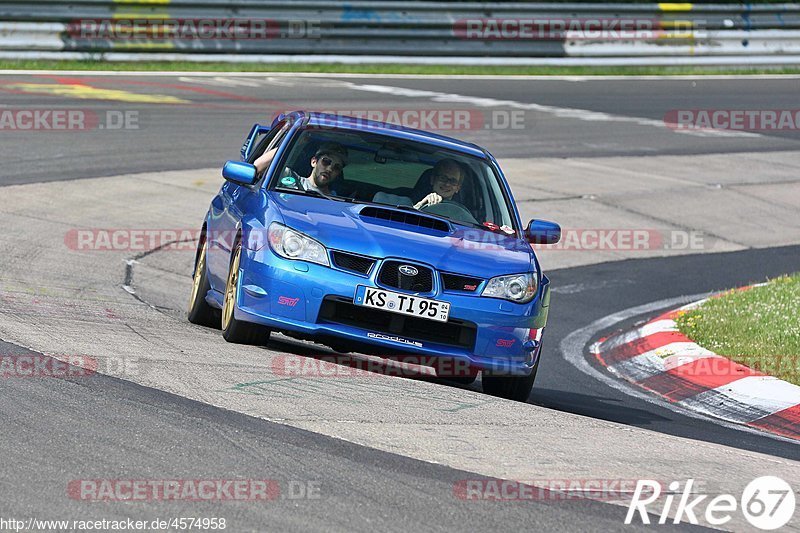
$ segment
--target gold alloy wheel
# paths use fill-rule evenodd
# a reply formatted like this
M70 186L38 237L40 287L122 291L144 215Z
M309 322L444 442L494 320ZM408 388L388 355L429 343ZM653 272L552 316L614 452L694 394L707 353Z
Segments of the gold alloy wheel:
M238 282L238 277L240 261L241 247L237 246L231 266L226 287L222 316L222 328L227 329L233 318L234 309L236 304L236 293Z
M194 308L200 287L201 277L205 267L206 251L206 241L204 241L199 256L194 274L192 289L190 297L189 307L190 311Z

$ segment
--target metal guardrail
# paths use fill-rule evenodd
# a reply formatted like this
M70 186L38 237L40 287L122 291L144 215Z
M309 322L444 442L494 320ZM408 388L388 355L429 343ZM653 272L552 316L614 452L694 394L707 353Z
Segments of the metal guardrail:
M7 53L47 51L76 52L98 57L108 54L167 53L188 57L218 55L220 60L239 55L302 56L407 57L471 58L478 64L483 58L506 59L582 57L586 58L740 56L743 64L752 56L788 57L800 53L800 4L584 4L388 1L355 1L344 4L314 0L287 1L228 0L42 0L31 2L0 0L0 50ZM152 28L170 21L268 21L270 34L254 38L200 38L185 35L163 38L158 34L134 37L117 33L111 37L79 31L79 22L93 21L116 25L148 20ZM647 22L656 31L635 36L606 33L598 36L574 31L542 31L526 36L499 33L469 34L463 30L468 22L489 28L493 21L496 25L506 20L519 25L545 21L632 21Z

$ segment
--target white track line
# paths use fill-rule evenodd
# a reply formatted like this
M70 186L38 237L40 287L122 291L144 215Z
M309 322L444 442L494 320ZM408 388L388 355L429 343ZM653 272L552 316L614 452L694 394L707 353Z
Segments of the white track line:
M716 130L697 131L688 129L668 128L663 120L626 116L589 110L520 102L512 100L499 100L494 98L470 96L457 94L382 85L347 83L348 88L356 90L396 96L425 99L436 102L471 105L477 107L505 107L549 114L559 118L572 119L590 122L619 122L659 128L676 133L704 137L735 137L758 138L763 136L756 133L738 131Z

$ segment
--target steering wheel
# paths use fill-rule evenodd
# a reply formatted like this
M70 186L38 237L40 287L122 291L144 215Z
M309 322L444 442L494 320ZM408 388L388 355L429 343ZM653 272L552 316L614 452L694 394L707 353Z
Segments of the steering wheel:
M478 222L467 208L458 202L451 200L443 200L442 202L435 204L423 206L419 211L428 212L449 218L455 221L467 222L475 224L478 224Z

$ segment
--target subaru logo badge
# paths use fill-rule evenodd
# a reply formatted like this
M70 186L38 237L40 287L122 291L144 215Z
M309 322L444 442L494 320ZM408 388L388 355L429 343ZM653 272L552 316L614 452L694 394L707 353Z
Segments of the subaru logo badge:
M415 276L419 273L418 269L412 266L408 265L401 265L398 269L401 274L408 276Z

